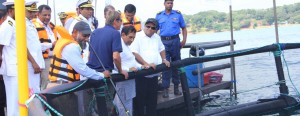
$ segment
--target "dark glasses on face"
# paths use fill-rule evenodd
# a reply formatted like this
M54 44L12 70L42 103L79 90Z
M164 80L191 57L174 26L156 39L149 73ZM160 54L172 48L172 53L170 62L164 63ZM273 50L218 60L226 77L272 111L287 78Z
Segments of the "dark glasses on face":
M89 34L84 34L81 36L85 37L89 37L91 35Z
M116 21L122 22L122 19L118 18L117 17Z
M150 27L152 30L156 30L156 27L146 26L149 30Z

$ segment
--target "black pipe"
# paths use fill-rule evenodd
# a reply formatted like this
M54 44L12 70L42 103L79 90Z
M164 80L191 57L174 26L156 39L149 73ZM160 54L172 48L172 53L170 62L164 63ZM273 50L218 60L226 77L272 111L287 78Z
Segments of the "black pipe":
M155 70L151 68L150 69L146 69L135 72L129 72L129 79L134 79L135 77L139 77L157 73L164 71L169 70L172 68L176 68L183 67L188 65L206 62L211 61L228 58L258 53L268 52L271 51L275 51L279 48L277 44L273 44L271 45L270 45L258 48L253 48L241 50L239 50L231 52L222 53L211 55L203 56L195 58L188 58L181 60L172 62L170 67L166 67L165 64L161 64L157 65ZM74 82L70 84L66 84L55 87L42 91L41 93L47 97L50 96L58 96L53 94L51 94L62 90L67 90L72 88L78 85L84 81L80 81L78 82ZM88 80L87 84L84 84L83 88L78 88L78 90L80 90L90 88L95 88L95 85L103 84L103 81ZM282 43L284 44L280 44L281 48L281 50L300 48L300 43L290 43L286 44ZM119 74L112 74L111 76L113 81L116 82L124 81L125 80L123 75Z
M282 66L282 61L280 56L274 55L275 61L277 72L279 82L285 82L284 72ZM287 88L286 83L280 83L279 86L280 93L287 94L289 94L288 87Z
M129 75L129 79L133 79L135 77L144 76L157 73L164 71L169 70L172 68L177 68L186 66L194 64L200 63L217 60L233 57L241 56L246 55L260 53L272 51L276 51L278 47L278 45L276 44L271 44L273 45L268 45L263 47L257 48L253 48L241 50L234 51L232 52L228 52L211 55L202 56L193 58L188 58L181 60L172 62L171 65L171 67L167 67L163 64L161 64L157 65L155 70L151 68L150 69L142 70L136 72L132 72L128 73ZM282 50L300 48L300 43L289 43L287 44L283 43L281 44L280 45ZM125 80L121 75L112 75L114 83L115 82L117 82Z
M231 67L231 64L229 63L225 64L219 65L208 67L207 67L200 69L200 74L206 73L207 72L219 70L229 68ZM198 70L196 69L197 70L193 70L192 73L193 75L197 75L198 74Z
M191 98L189 89L187 81L186 74L184 71L179 71L181 72L180 74L180 78L182 90L183 95L184 99L184 102L186 106L186 109L187 113L186 111L187 116L195 116L195 114Z
M275 110L277 110L292 106L296 106L298 103L296 99L292 97L286 96L285 97L281 97L269 100L267 100L264 102L259 101L259 100L255 102L244 104L239 105L226 108L219 109L206 112L198 114L200 115L198 116L212 116L210 115L219 116L238 116L253 115L270 111Z

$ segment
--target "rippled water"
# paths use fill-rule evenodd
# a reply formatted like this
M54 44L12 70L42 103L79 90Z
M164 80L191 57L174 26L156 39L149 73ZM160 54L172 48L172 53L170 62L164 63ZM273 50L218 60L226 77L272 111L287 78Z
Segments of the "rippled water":
M235 57L236 65L237 89L238 97L236 101L230 101L229 91L225 90L219 91L212 93L212 95L220 95L221 97L217 99L213 102L210 102L207 107L204 108L204 110L209 110L214 108L208 106L225 106L239 104L256 101L257 99L268 98L273 98L279 96L279 89L277 85L266 88L248 92L247 91L276 83L278 80L273 53L263 53L245 56ZM276 42L275 36L275 32L274 28L264 28L266 29L246 30L238 31L234 32L234 38L236 41L235 50L245 49L248 48L259 47L272 44ZM289 80L288 73L290 73L290 77L296 86L296 88L300 90L300 49L295 49L293 50L287 50L283 52L289 70L286 69L286 65L284 64L284 72L286 80ZM280 43L300 43L300 24L295 26L288 26L279 28L279 33ZM224 40L230 40L230 32L222 32L220 33L193 35L188 35L188 43L199 42L217 41ZM212 50L205 50L206 54L212 54L229 51L231 49L228 47L225 47ZM217 65L223 63L229 63L230 61L228 58L223 60L209 62L205 63L205 66L210 66ZM224 74L223 80L230 80L230 69L216 71L223 74ZM289 81L287 83L291 95L297 95L291 84ZM188 57L188 49L183 49L182 54L183 58ZM300 111L298 114L300 115Z

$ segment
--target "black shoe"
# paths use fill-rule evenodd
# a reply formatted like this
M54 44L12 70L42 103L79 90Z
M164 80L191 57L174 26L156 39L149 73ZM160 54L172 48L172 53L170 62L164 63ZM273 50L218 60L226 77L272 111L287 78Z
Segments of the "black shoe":
M179 91L179 89L178 85L174 85L174 95L182 95L182 92Z
M169 89L164 89L163 92L163 98L168 98L169 97L168 90Z

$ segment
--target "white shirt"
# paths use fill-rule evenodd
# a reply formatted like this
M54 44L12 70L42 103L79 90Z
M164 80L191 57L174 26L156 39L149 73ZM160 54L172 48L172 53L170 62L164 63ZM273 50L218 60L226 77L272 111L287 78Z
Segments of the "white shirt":
M0 43L2 45L4 45L2 53L3 61L2 59L2 64L0 69L0 73L4 75L11 76L17 76L17 65L16 40L16 29L15 20L13 19L9 16L7 16L7 18L2 24L0 28L0 38L1 36ZM12 22L12 24L8 23L11 22Z
M85 49L83 49L83 59L86 64L88 62L89 50L89 45L90 44L86 43L87 45ZM78 17L83 21L89 24L90 27L93 32L95 28L94 27L92 24L92 18L87 19L83 16L80 14ZM75 24L79 22L79 21L74 19L70 25L69 29L68 30L71 35L72 35L73 27L74 29Z
M83 16L80 14L78 17L83 21L89 24L90 27L93 32L95 29L92 23L92 21L93 23L92 18L87 19ZM72 21L71 24L70 25L68 30L71 35L73 30L73 29L75 25L75 24L79 22L79 20L74 19L73 22L71 19L70 21ZM69 23L71 22L67 22Z
M47 24L47 25L42 22L41 21L38 17L37 20L37 22L41 24L42 24L46 31L48 36L48 38L44 38L47 39L49 38L51 41L51 43L41 43L42 49L43 52L47 50L48 49L52 48L53 45L52 45L56 40L55 35L52 30L50 26L49 25L51 24ZM49 55L49 56L53 56L53 51L50 50ZM58 36L58 33L57 34Z
M131 51L140 55L146 62L150 64L153 63L156 65L161 63L160 56L160 52L164 51L165 49L165 48L160 38L160 36L155 33L150 37L147 36L144 31L140 31L142 32L138 32L135 39L131 45L130 47ZM154 76L153 74L152 76Z
M120 54L122 66L123 71L124 70L129 71L130 68L135 67L137 68L139 66L136 60L135 61L135 57L131 51L129 47L129 46L124 43L123 38L121 42L122 43L122 47L123 51ZM135 87L135 81L133 78L132 80L128 80L116 83L116 89L118 90L125 87L124 92L120 97L125 98L123 99L128 100L134 98L136 96Z
M64 28L69 31L70 27L72 23L75 19L72 17L68 19L65 23Z
M63 48L62 53L62 59L67 61L72 68L79 74L85 77L87 77L91 79L98 80L102 79L104 78L104 74L96 71L88 67L84 61L83 60L81 56L81 49L79 45L74 43L70 43ZM61 74L67 76L67 73L65 72L60 71L59 74ZM62 68L63 67L66 67L66 64L61 63Z
M45 64L44 59L42 54L41 43L40 44L38 33L32 22L27 18L26 19L26 39L27 47L30 53L34 59L41 69L44 69L45 68ZM29 68L33 68L32 64L28 59L28 66Z
M123 51L120 53L122 69L128 71L129 71L130 68L135 67L135 68L139 67L139 66L135 58L135 57L130 49L128 45L126 45L124 41L123 42L123 38L121 42L122 43L122 47Z

